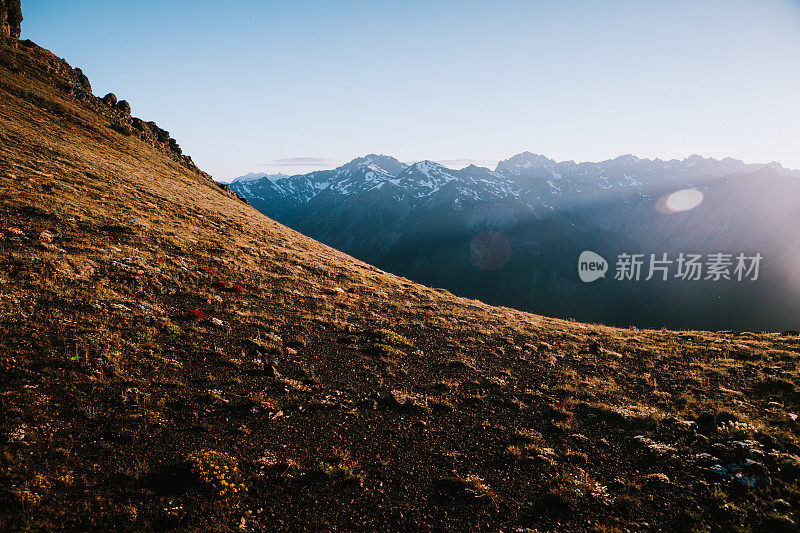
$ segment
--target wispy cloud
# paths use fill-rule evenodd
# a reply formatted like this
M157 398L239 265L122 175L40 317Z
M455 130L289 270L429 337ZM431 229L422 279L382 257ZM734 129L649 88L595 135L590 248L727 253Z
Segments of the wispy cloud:
M296 157L276 159L268 163L264 163L260 166L277 167L300 167L319 166L317 167L334 166L340 164L340 161L332 158L316 157Z
M436 162L446 167L455 168L463 168L472 164L478 166L494 168L498 162L497 160L487 160L465 159L437 159Z

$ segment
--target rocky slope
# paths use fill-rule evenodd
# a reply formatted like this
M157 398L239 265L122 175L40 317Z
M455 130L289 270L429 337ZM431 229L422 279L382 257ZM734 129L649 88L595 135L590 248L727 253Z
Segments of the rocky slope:
M734 159L717 160L695 156L682 160L661 161L625 156L598 163L556 162L543 156L526 152L499 163L494 171L473 166L454 171L427 160L408 166L388 156L369 155L336 169L272 180L237 181L231 187L265 214L327 244L397 274L487 302L551 315L625 326L686 328L780 330L797 327L800 310L800 280L792 271L800 256L793 234L784 229L800 225L800 174L777 165L749 165ZM681 253L708 256L718 253L764 257L759 277L754 282L675 279L675 262ZM646 282L648 263L638 282L614 281L616 258L623 253L662 256L665 252L674 264L669 279ZM610 275L589 285L580 281L576 261L584 249L600 253L611 263ZM697 205L681 205L682 194L697 198ZM500 248L485 247L491 241Z
M35 45L0 39L0 527L4 530L193 530L214 531L389 530L620 531L737 530L791 531L799 519L798 335L621 329L551 319L461 298L390 275L276 223L224 191L167 144L136 128L128 114L91 96L80 74ZM453 185L431 174L431 187Z

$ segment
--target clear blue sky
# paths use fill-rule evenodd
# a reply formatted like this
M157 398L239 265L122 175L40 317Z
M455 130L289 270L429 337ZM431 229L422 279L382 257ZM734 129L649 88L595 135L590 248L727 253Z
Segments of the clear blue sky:
M223 181L250 171L293 173L327 167L369 152L387 153L407 162L430 158L459 168L471 160L487 165L526 149L558 159L599 160L630 152L641 157L732 156L751 162L778 161L791 168L800 168L800 0L469 1L339 1L23 0L23 38L29 38L85 70L97 95L112 91L131 102L134 115L167 128L199 165Z

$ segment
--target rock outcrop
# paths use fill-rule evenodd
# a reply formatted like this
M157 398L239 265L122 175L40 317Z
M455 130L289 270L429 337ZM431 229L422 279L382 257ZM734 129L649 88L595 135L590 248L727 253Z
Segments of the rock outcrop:
M14 46L0 46L0 62L13 73L47 84L81 101L87 106L106 116L109 120L108 127L126 136L135 136L159 151L168 155L175 160L212 181L212 177L199 169L188 155L183 154L179 145L169 132L161 128L154 122L146 122L131 115L131 107L128 101L118 99L114 93L109 93L101 98L93 95L91 85L88 78L79 67L73 68L63 59L58 57L29 40L21 40ZM223 190L229 196L235 193ZM0 5L6 5L4 0L0 0Z
M118 102L117 102L115 106L118 110L127 115L131 115L131 107L127 100L122 100Z
M93 95L90 81L80 68L72 68L65 60L38 46L30 40L25 40L11 46L0 46L0 60L11 72L42 81L80 100L109 118L108 128L127 136L134 135L157 150L162 152L211 181L212 177L198 168L189 156L184 154L177 141L154 122L146 122L131 115L131 106L127 100L118 100L115 94L109 93L100 98ZM20 39L22 18L21 0L0 0L0 38L9 38ZM250 203L225 184L215 182L223 193L246 203Z
M20 0L0 0L0 37L9 37L19 39L21 32L21 23L23 19Z

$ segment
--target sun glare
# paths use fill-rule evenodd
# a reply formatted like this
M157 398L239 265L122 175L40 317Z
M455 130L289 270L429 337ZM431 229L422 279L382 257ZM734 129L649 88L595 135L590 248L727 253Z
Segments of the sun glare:
M695 189L682 189L661 198L657 203L656 208L661 212L667 214L688 211L696 208L702 203L704 196L702 192Z

